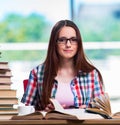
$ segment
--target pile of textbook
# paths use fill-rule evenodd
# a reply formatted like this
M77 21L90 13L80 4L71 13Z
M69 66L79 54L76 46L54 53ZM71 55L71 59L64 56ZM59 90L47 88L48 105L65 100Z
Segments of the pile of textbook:
M0 119L10 119L13 115L17 115L18 114L18 110L14 108L14 105L18 104L18 99L16 95L16 90L15 90L11 88L12 80L11 81L12 74L8 64L8 62L0 62Z

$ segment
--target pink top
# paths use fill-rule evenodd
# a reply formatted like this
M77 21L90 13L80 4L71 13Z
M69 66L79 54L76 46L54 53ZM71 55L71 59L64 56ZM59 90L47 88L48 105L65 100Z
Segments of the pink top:
M55 97L59 102L61 105L65 105L66 108L70 108L69 107L74 105L74 97L70 87L70 84L66 83L58 83L58 89L57 87L56 97Z

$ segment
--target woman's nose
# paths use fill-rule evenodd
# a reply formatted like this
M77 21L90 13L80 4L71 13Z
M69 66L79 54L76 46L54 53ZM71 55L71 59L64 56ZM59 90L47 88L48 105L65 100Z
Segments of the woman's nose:
M67 46L71 46L71 44L70 40L67 40L66 45Z

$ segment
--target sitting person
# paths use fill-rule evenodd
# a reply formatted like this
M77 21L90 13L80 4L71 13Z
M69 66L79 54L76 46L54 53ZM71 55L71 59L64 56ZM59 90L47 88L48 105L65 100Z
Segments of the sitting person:
M27 105L32 105L34 106L36 110L49 110L53 108L54 108L51 103L50 105L49 98L52 98L50 97L57 99L64 108L72 108L70 107L79 108L84 108L89 107L90 103L93 99L94 98L100 96L100 95L105 93L104 90L104 86L102 77L100 71L86 59L86 57L83 49L82 40L80 32L78 28L74 22L69 20L62 20L58 22L57 22L53 28L51 32L47 54L45 61L41 64L38 65L38 66L31 70L30 74L27 88L22 98L21 102L26 104Z

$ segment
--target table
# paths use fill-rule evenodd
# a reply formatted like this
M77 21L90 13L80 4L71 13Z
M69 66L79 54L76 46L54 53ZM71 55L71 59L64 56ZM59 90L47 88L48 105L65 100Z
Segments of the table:
M3 119L5 120L0 120L0 125L120 125L120 119L103 119L101 120L102 119L91 120L93 119L88 120L90 119L84 120L7 120Z

